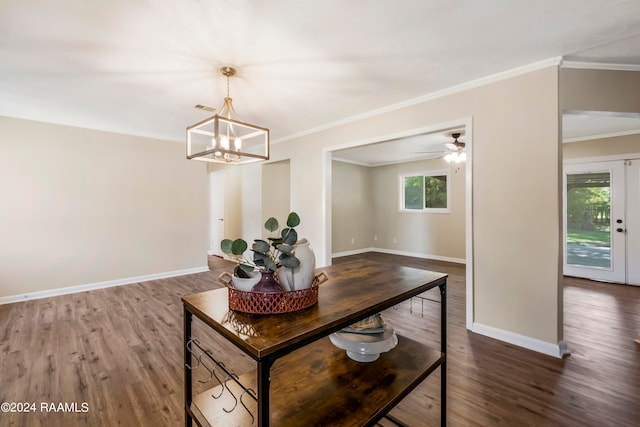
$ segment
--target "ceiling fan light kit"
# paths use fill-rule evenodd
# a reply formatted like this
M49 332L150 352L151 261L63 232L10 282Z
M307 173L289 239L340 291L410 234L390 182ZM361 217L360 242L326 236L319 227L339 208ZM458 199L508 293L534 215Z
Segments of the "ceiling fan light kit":
M454 142L447 144L447 147L452 151L444 156L444 160L450 163L460 163L466 161L466 154L465 150L466 144L463 142L458 141L458 139L462 134L458 132L455 132L450 135L454 138Z
M236 74L236 68L225 66L220 69L220 73L227 78L227 95L224 99L224 103L218 114L190 126L186 128L187 140L187 159L197 160L218 163L239 165L261 161L269 159L270 152L270 140L269 129L240 121L231 117L235 112L232 103L232 99L229 95L229 79Z
M450 163L460 163L465 161L466 159L466 153L462 152L462 153L453 152L448 154L444 156L444 160Z

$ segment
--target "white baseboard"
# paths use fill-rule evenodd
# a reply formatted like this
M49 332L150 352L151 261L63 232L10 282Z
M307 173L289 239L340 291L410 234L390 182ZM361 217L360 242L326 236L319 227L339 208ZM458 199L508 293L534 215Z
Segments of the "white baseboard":
M511 332L474 322L471 331L483 335L521 347L558 358L562 358L569 353L566 342L564 341L554 344Z
M358 249L350 251L346 251L342 252L332 253L332 258L344 257L345 256L355 255L363 253L371 252L375 251L375 248L361 248L363 249Z
M87 284L66 287L34 292L23 294L0 297L0 305L30 300L50 297L87 291L123 285L167 278L210 271L208 266L207 266L172 271L139 276L112 280Z
M369 248L365 248L349 251L334 253L332 255L333 258L354 255L369 252L376 252L397 255L441 261L463 264L466 264L466 260L459 258L446 257L435 255L420 253L388 249L371 247Z
M396 250L380 248L374 248L373 251L383 253L397 255L412 257L442 261L462 264L466 264L466 260L461 258L457 258L440 256L436 255L412 252Z

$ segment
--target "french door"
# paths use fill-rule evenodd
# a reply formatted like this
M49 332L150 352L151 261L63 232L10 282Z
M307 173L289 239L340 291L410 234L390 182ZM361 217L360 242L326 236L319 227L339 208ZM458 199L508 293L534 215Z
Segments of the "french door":
M640 242L638 242L638 213L640 201L640 169L638 160L628 161L611 161L564 165L564 274L572 276L617 283L640 284L640 258Z

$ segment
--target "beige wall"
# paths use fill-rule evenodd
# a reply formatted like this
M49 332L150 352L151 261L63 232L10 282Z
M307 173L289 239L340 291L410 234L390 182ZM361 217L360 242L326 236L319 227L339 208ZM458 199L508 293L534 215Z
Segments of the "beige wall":
M450 165L443 160L426 160L376 167L368 167L337 161L332 161L332 254L372 248L428 257L461 260L465 260L465 168ZM449 169L449 182L451 194L450 213L403 213L398 211L398 195L399 175L407 173L419 173Z
M375 190L373 199L374 225L374 233L378 239L373 245L378 248L440 258L465 260L465 165L451 165L441 159L416 162L410 162L372 168L372 180ZM413 213L399 212L398 208L399 174L420 173L449 169L450 205L450 213Z
M0 297L4 297L79 285L206 267L207 235L207 178L205 164L185 160L184 145L170 142L10 118L0 117L0 192L2 203L0 211Z
M330 157L326 150L360 141L379 140L398 133L469 117L473 118L473 186L474 321L487 327L554 344L561 340L560 263L560 231L561 201L558 93L558 67L552 66L543 69L444 97L424 102L273 145L272 159L291 158L291 205L304 219L304 232L312 242L320 265L329 263L330 250L324 238L331 224L330 207L331 196L330 175Z
M372 168L338 161L332 161L332 253L355 251L370 248L374 245L373 239L374 231L373 219L375 214L373 205L374 195L372 184Z
M278 221L281 229L286 226L286 222L290 209L290 169L289 160L262 164L262 225L270 217L275 217ZM272 236L263 226L262 231L262 238L266 238ZM253 239L260 237L257 234Z
M633 135L629 135L614 137L591 140L573 142L563 144L563 156L565 160L569 159L593 157L600 157L614 155L632 154L636 155L640 154L640 133Z
M640 72L578 69L562 68L560 74L560 105L562 110L578 110L624 112L640 112Z

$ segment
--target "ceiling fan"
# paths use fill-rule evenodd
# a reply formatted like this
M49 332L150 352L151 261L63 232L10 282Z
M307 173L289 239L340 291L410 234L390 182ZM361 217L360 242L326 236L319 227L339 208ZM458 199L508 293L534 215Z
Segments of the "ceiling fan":
M442 154L436 158L444 158L448 162L460 163L466 160L466 156L465 149L466 145L465 142L457 140L462 136L462 132L453 132L449 135L455 140L452 142L446 143L447 151L426 151L416 152L416 154L428 154L437 153Z
M454 137L454 141L446 144L447 148L448 148L452 151L462 151L464 150L466 145L465 142L458 141L458 138L460 138L462 134L461 132L454 132L450 134L453 139Z

